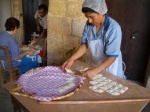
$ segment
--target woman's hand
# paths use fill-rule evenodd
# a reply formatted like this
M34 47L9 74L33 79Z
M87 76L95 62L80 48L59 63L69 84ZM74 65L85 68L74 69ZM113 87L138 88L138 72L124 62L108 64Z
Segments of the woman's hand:
M74 60L69 59L65 62L64 63L61 67L64 71L65 69L66 68L71 68L72 64L73 66Z
M31 56L35 54L35 50L29 50L31 51L26 51L25 53L26 55L30 55Z
M41 34L40 36L31 41L32 42L28 45L33 45L33 46L37 45L37 44L40 40L42 38Z
M34 45L37 39L36 38L32 40L30 44L29 42L29 45Z
M18 60L19 60L25 56L28 55L32 56L30 55L34 55L35 51L36 50L29 50L31 51L27 51L22 53L17 57L13 59Z
M82 75L85 76L91 79L92 78L97 74L100 72L96 69L98 68L92 68L94 69L89 69Z

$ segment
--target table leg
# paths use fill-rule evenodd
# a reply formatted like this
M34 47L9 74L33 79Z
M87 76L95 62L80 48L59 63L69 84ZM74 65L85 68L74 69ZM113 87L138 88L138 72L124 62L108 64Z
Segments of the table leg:
M4 84L3 76L2 72L3 74L2 69L0 69L0 87L3 83Z

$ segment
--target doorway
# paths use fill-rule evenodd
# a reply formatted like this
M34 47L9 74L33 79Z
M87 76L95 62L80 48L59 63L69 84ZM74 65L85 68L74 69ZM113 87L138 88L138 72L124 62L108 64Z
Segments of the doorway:
M34 15L36 11L38 8L38 7L42 2L42 0L23 0L22 4L23 6L23 16L24 30L24 38L25 36L24 40L24 44L28 44L31 39L31 37L32 31L33 33L36 27L35 18L34 20Z
M24 30L24 44L29 44L30 39L31 41L31 36L32 32L34 32L36 28L36 23L34 17L35 13L37 10L39 5L44 4L48 6L49 0L23 0L22 2L23 12L23 16Z

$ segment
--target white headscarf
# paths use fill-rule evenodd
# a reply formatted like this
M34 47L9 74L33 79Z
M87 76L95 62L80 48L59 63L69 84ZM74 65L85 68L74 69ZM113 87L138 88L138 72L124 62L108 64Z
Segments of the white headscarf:
M98 13L103 15L107 13L108 10L107 7L105 0L85 0L82 6L82 7L86 7L91 9L97 12L98 12Z

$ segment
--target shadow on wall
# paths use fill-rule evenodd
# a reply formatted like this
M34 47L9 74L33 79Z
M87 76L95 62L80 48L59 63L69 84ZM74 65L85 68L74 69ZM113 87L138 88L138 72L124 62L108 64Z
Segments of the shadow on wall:
M78 47L75 47L65 52L61 57L61 64L62 64L68 59L77 51ZM80 58L79 59L79 60L88 64L90 63L90 55L88 51L84 54L85 55Z
M61 64L63 64L63 62L64 62L68 59L75 53L76 49L76 47L73 48L65 52L61 57Z

